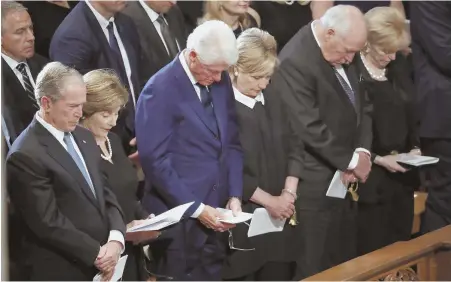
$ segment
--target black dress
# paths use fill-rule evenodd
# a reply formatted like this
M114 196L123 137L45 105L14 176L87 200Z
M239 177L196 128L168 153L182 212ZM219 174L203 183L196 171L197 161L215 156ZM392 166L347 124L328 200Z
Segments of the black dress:
M305 25L312 21L312 16L310 8L310 4L306 5L301 5L296 1L291 5L286 4L275 1L252 1L251 7L260 15L261 21L261 28L274 36L278 45L279 52L284 46L293 36L296 33Z
M413 169L405 173L392 173L380 166L373 164L372 170L366 183L360 185L359 191L358 234L358 253L362 255L398 241L410 239L413 219L414 189L419 186L418 171ZM406 62L404 57L398 53L397 59L391 62L387 70L387 81L377 81L371 78L361 60L360 56L356 56L354 63L359 71L362 89L373 106L373 126L372 161L377 155L382 156L398 153L406 153L419 145L413 99L414 95L413 84L406 70Z
M115 134L111 132L108 135L111 145L113 154L112 159L112 163L102 159L101 165L101 169L105 176L110 187L114 193L119 203L124 214L125 223L128 223L134 220L147 218L148 214L142 207L136 196L136 192L138 187L138 180L136 171L124 151L120 138ZM127 254L128 257L122 280L127 281L145 281L149 275L146 274L145 265L145 258L142 246L139 245L135 246L130 242L126 242L125 251L123 255Z
M244 154L243 189L243 211L251 213L260 206L250 201L250 199L257 187L274 196L279 196L282 192L286 177L290 175L298 177L300 168L299 151L291 147L291 139L288 120L278 97L268 95L264 97L264 105L258 101L252 109L236 100L236 108L239 127L240 139ZM287 221L283 231L256 236L251 238L247 237L248 226L244 224L239 224L232 230L234 247L242 249L256 249L252 251L229 250L228 256L225 265L223 278L227 280L291 280L293 273L291 262L294 262L298 251L294 244L296 227L290 226Z
M247 14L247 15L249 22L249 26L247 28L258 27L257 23L254 17L253 17L249 14ZM240 25L232 31L234 32L236 38L238 38L238 37L246 28L244 28Z

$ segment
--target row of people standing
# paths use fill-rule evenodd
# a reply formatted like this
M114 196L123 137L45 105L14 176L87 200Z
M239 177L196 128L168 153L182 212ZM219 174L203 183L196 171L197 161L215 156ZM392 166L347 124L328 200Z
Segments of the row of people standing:
M268 130L263 127L268 126L268 124L263 122L259 124L258 130L260 135L262 135L262 140L265 140L269 143L261 142L267 146L272 146L270 145L272 142L276 143L278 139L280 142L280 136L277 137L277 134L273 133L272 132L272 130ZM281 112L277 113L279 108L277 100L271 100L271 98L270 94L266 95L268 99L266 100L269 104L270 101L277 101L269 105L275 104L273 109L269 109L265 110L269 113L256 112L252 114L257 117L257 119L260 123L263 119L267 118L269 118L265 116L268 115L272 117L277 117L280 113ZM282 192L282 190L274 191L267 191L274 196L278 195L277 194L277 193L282 194L285 199L288 203L296 198L297 197L289 198L292 197L290 192L289 191L293 192L293 190L291 189L287 189L286 192ZM239 69L231 70L232 80L237 89L239 88L243 89L243 85L239 86L238 79L240 75L244 75L238 70ZM271 71L270 71L264 75L259 75L257 76L248 74L250 78L258 80L266 81L268 80L268 76L270 76ZM238 110L238 120L242 122L239 123L240 127L242 124L244 129L245 123L248 119L245 120L243 117L248 114L243 114L247 111L243 111L241 114L242 116L240 120L240 114ZM236 95L235 95L237 102L238 100L237 105L244 104L246 104L245 99L241 99L241 103L240 101L239 103L240 99L239 97L247 96L246 95L242 95L240 96L239 90L238 90ZM253 154L250 150L251 147L247 147L248 149L245 148L245 155L246 157L246 153L258 155L267 158L266 156L262 156L262 151L258 152L259 151L255 151ZM255 170L259 170L261 176L261 171L270 170L269 168L251 168L256 165L249 164L249 171ZM250 30L249 33L244 34L247 35L243 36L242 40L245 40L247 36L250 37L252 38L252 35L257 38L259 37L252 33L259 33L254 30ZM274 177L280 180L277 181L280 181L286 177L283 172L275 172L274 170L274 173L278 173L278 174L283 176L281 177ZM258 179L257 181L263 185L262 188L269 184L265 184L265 179ZM291 215L293 211L289 212L290 208L287 209L288 214L284 216L287 217L291 216ZM274 146L274 144L272 144L274 150L280 150L280 146ZM103 153L104 157L108 155L107 149L105 152L105 148L103 148ZM264 204L263 202L260 202L259 205L270 207L270 204ZM264 83L262 84L263 86L257 86L261 89L260 90L265 87ZM281 120L285 120L284 119L283 115L280 116ZM108 143L103 142L103 147ZM247 139L241 135L240 135L242 139ZM252 188L256 188L251 185L248 187ZM267 48L270 50L276 49L274 48ZM240 90L243 92L247 92L244 87L245 90ZM244 141L245 140L241 141L245 143L250 141ZM266 163L270 166L274 164ZM258 106L254 108L257 110L259 106ZM274 136L268 136L268 135L274 134ZM272 151L273 150L268 150L268 153ZM260 100L263 96L259 96ZM289 203L286 205L290 207ZM101 148L102 148L102 145L99 144ZM255 150L257 148L251 148ZM111 149L109 153L112 153ZM260 277L265 277L263 276L257 276ZM115 142L113 140L113 145ZM114 137L111 139L114 140ZM235 76L235 72L237 73ZM246 75L247 74L246 73L243 74ZM267 108L269 107L265 107L263 108ZM273 122L277 123L277 121ZM271 133L272 134L269 134L270 131ZM295 187L298 185L294 185ZM287 228L287 230L291 230L289 229ZM255 161L255 158L254 160L251 161ZM268 69L271 70L271 68ZM282 132L281 135L283 135ZM296 191L295 188L294 191ZM273 140L275 139L276 141ZM282 163L284 162L283 160ZM252 174L251 172L250 175ZM258 199L257 202L258 204ZM302 212L301 215L302 217Z

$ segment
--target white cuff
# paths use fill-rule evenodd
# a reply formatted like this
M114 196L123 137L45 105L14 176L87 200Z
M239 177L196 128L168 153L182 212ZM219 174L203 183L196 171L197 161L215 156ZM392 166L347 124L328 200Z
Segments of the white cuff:
M198 208L191 216L191 218L196 218L203 212L205 205L202 203L201 203Z
M371 156L371 152L368 150L364 148L358 148L354 151L357 152L363 152L369 155L370 156Z
M120 231L116 230L111 230L109 234L108 242L112 241L116 241L122 244L122 248L121 255L124 252L125 248L125 242L123 234Z
M352 170L355 169L358 164L359 159L359 155L358 152L363 152L371 156L371 154L367 149L363 148L357 148L353 154L353 156L348 166L348 170Z
M353 156L348 166L348 170L353 170L355 169L357 165L359 160L359 156L358 153L354 152L353 155Z

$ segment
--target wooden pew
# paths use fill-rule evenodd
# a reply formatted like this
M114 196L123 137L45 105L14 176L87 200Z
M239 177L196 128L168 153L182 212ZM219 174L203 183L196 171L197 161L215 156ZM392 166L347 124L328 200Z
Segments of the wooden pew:
M390 281L436 281L451 280L451 225L409 241L396 243L368 254L349 261L308 278L304 281L375 281L379 280Z
M414 214L412 230L412 234L416 234L420 231L421 217L425 210L425 204L427 197L427 193L423 192L415 192L414 205Z

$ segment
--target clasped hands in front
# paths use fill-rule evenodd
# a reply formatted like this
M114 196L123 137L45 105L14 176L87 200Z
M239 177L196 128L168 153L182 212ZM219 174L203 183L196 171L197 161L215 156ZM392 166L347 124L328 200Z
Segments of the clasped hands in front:
M231 224L219 221L225 217L221 212L212 207L206 204L202 212L198 217L199 221L207 228L219 232L223 232L235 227L235 224ZM241 201L237 198L230 198L226 206L226 209L230 209L235 217L242 212L241 205Z
M94 263L95 267L100 270L101 273L102 281L110 281L113 275L114 270L122 252L123 246L120 242L116 241L110 241L101 247Z
M343 182L346 186L350 183L354 183L359 181L363 183L365 183L368 177L371 170L372 163L371 160L370 155L364 152L356 152L359 156L358 162L356 167L352 170L347 170L343 172L341 177Z

